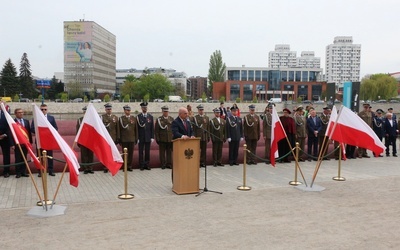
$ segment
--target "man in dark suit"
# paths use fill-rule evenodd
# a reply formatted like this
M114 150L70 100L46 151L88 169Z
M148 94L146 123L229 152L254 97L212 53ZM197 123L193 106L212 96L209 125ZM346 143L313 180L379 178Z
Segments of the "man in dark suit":
M154 123L153 116L147 112L147 108L148 102L144 102L140 104L142 111L137 117L138 138L139 142L138 141L139 147L139 163L141 172L143 169L151 170L149 165L150 155L150 148L151 144L154 140Z
M378 138L379 138L381 142L383 138L385 134L383 123L384 119L385 118L381 115L384 113L382 109L377 109L375 113L376 114L373 118L373 129ZM375 157L384 157L381 155L376 155L374 154Z
M224 106L224 102L221 102L220 104L220 108L219 108L220 110L221 118L226 119L228 116L227 110Z
M27 154L27 149L25 145L21 145L21 151L18 147L16 149L14 145L15 159L15 163L20 165L16 165L16 178L25 177L30 177L28 176L30 175L26 174L26 167L24 161L24 156L26 160ZM30 125L29 120L23 118L24 112L21 108L17 108L14 112L15 116L14 120L23 131L27 138L30 143L32 143L32 135L30 129ZM21 152L22 149L22 154Z
M229 144L229 162L230 166L236 165L240 165L237 162L239 147L240 141L244 140L243 139L243 130L242 119L239 117L237 117L237 111L236 107L232 106L231 109L232 117L230 117L226 119L227 123L226 122L227 136L227 140Z
M319 117L317 116L316 115L316 111L313 109L309 111L310 116L307 120L307 127L308 141L307 139L308 145L308 155L313 155L314 157L318 157L318 135L320 132L322 128L322 123ZM310 157L308 161L311 161Z
M40 108L44 115L52 126L57 130L58 130L58 127L55 120L54 116L49 115L48 113L48 109L47 104L41 104ZM53 155L53 151L51 150L46 150L49 157L48 160L48 171L50 176L55 176L54 172L53 171L53 161L52 157ZM31 133L34 134L35 132L35 128L34 121L32 121L31 128ZM46 149L37 149L41 152ZM41 177L41 175L39 171L38 177Z
M383 124L384 126L385 136L386 156L390 157L389 146L392 145L392 153L393 157L397 157L396 142L397 135L399 131L397 121L393 118L393 114L389 112L386 115L386 119L385 119Z
M181 107L178 112L178 116L172 123L171 128L173 136L173 139L177 139L181 138L183 139L194 138L193 134L193 130L189 121L188 120L188 111L185 107Z
M2 150L3 158L3 165L9 165L10 163L10 152L11 140L12 140L8 123L6 119L5 115L1 109L0 111L0 146ZM4 178L8 178L10 174L10 167L4 167L3 170L3 174ZM8 113L10 109L8 105L5 105L6 110Z

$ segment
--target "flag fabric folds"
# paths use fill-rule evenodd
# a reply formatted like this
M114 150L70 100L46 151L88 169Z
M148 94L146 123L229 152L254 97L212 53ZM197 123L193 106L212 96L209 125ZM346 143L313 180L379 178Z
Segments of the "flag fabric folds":
M90 149L96 156L103 165L109 169L112 175L115 175L119 170L123 162L121 155L96 111L93 105L89 103L87 110L81 124L75 139L76 142Z
M331 139L336 141L340 143L343 143L367 149L373 151L375 155L379 155L384 152L386 148L376 135L369 125L364 122L359 116L346 107L342 106L335 123L334 124L329 136Z
M69 168L70 178L70 185L77 187L79 182L78 178L79 174L79 163L76 157L76 154L60 135L56 130L49 122L42 112L39 109L36 105L33 105L33 116L35 124L35 132L37 143L37 147L42 149L49 150L61 150L63 154Z
M286 134L284 130L281 122L276 111L275 107L273 106L272 112L271 133L271 140L270 155L270 159L271 165L275 167L275 158L279 157L278 150L278 142L286 137Z
M331 136L332 131L338 117L337 108L334 106L333 105L330 117L327 128L325 134L325 136L330 137L328 138L332 139ZM340 146L340 150L342 151L342 157L345 161L347 159L346 157L345 150L345 146L343 142L339 142Z
M24 128L15 122L14 120L6 110L6 109L3 103L1 103L1 108L3 112L4 113L12 135L16 144L24 145L26 148L28 153L33 161L36 168L39 169L43 168L42 164L40 162L34 153L32 149L32 145L29 141L28 137Z

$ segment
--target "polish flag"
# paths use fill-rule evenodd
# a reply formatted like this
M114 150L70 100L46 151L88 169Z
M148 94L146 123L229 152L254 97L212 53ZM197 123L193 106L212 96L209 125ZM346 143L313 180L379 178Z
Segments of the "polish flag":
M35 136L36 134L37 147L42 149L49 150L61 150L63 154L69 168L70 178L70 185L77 187L79 182L78 178L79 174L79 163L76 157L76 154L60 135L56 130L49 122L42 112L39 109L36 105L33 105L33 117L35 124Z
M337 108L334 106L333 106L327 128L325 134L326 137L327 135L330 139L334 140L331 138L331 134L336 122L337 122L338 115ZM345 161L346 160L345 147L345 146L343 142L339 142L339 143L341 146L339 150L342 150L342 157Z
M8 124L10 128L10 130L13 136L16 145L17 144L24 145L26 148L28 153L32 159L33 162L37 169L39 169L43 168L43 167L38 159L34 153L32 149L32 146L30 142L29 143L29 138L25 129L21 125L17 124L6 110L6 109L3 103L1 103L1 109L5 115Z
M118 172L123 162L121 155L112 139L92 104L90 102L78 132L74 141L90 149L96 156L102 164L108 168L113 176Z
M270 155L270 159L271 165L275 167L275 158L279 157L278 150L278 142L286 137L286 134L276 111L275 107L273 106L272 112L271 133L271 140Z
M384 152L386 148L376 135L369 125L364 122L361 118L349 109L343 106L342 106L335 123L333 126L330 136L331 139L336 141L340 143L344 143L355 146L368 149L374 152L375 155L379 155Z

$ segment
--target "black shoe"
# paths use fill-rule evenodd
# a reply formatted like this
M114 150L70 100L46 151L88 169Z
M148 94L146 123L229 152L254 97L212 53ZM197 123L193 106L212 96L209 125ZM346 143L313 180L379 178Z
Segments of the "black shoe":
M41 177L41 173L38 173L38 177Z
M239 165L239 164L235 162L235 163L232 164L234 165Z
M383 157L383 155L379 155L379 157Z
M252 161L253 166L254 165L256 165L258 164L254 161Z
M22 175L18 174L17 173L16 178L20 178L21 176Z
M395 154L393 154L393 157L397 157L397 155Z
M390 157L390 154L386 154L386 157Z
M324 158L322 159L328 161L330 160L330 159L326 157Z
M166 168L171 169L172 169L172 166L171 165L167 165Z
M232 166L235 164L231 163L228 165Z
M165 165L164 165L160 168L164 170L166 167Z
M225 164L219 163L217 163L217 165L223 167L224 165Z
M108 173L109 170L108 169L104 169L103 171L104 173Z
M88 170L84 170L84 174L88 174L90 172Z
M140 171L143 171L144 169L144 167L140 167Z
M366 155L361 156L364 158L370 158L370 156Z
M132 168L128 168L127 171L132 172L134 170Z
M4 173L4 178L9 178L10 174L8 173Z
M152 169L148 166L147 165L146 170L150 170Z
M55 176L56 175L52 172L49 172L50 177L51 176Z
M247 165L252 165L252 163L250 162L246 162Z
M29 177L29 175L27 174L21 174L21 177Z
M300 162L304 162L305 160L301 158L300 157L298 161Z
M200 166L201 168L205 168L207 166L203 163L201 163Z
M213 166L216 167L217 167L217 163L214 163Z

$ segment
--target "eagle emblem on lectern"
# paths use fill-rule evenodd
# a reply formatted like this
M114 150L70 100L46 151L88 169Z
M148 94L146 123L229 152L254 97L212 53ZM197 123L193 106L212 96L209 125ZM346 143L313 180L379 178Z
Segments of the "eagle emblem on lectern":
M189 148L184 151L184 152L186 159L191 159L193 157L194 151L194 150Z

